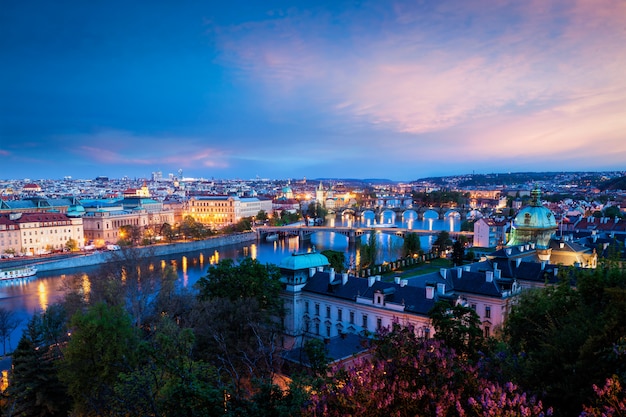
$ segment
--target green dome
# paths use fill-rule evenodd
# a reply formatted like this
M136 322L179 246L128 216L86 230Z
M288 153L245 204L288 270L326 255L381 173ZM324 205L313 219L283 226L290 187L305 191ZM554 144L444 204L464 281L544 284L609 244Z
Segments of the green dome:
M535 188L531 193L532 199L530 205L520 210L513 221L511 236L507 246L512 246L530 243L535 243L539 249L545 249L549 247L549 242L552 235L557 229L557 224L554 214L547 208L543 206L540 200L541 193L539 189Z
M541 191L536 188L531 192L532 198L530 205L520 210L514 220L514 226L518 228L530 229L557 229L557 224L554 214L547 208L542 205L540 201Z
M282 269L293 270L291 271L302 270L312 268L316 268L320 266L325 266L330 264L326 256L316 252L309 253L294 253L290 256L283 259L279 266Z

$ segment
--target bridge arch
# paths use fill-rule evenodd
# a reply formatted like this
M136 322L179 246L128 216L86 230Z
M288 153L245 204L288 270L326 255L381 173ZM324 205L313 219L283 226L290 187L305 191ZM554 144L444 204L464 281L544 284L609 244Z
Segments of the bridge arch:
M374 211L372 210L366 210L361 213L361 221L362 223L367 225L374 224L376 220L376 215Z
M379 217L379 224L390 223L394 224L396 219L396 215L395 211L388 209L384 209L386 210L381 211Z

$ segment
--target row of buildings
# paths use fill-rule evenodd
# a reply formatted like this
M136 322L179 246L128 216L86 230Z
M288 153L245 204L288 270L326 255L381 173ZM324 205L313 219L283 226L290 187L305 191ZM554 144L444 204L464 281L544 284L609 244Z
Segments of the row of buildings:
M153 236L159 236L164 223L173 226L181 223L188 214L196 220L216 229L236 223L243 218L256 216L262 209L270 216L272 212L272 201L254 197L242 198L235 196L193 196L183 203L170 204L151 198L146 186L138 189L130 189L125 192L123 198L105 199L92 199L60 198L54 199L35 197L19 200L0 201L0 255L37 255L66 249L68 241L74 241L78 249L87 246L98 248L115 243L122 238L120 234L124 226L133 226Z

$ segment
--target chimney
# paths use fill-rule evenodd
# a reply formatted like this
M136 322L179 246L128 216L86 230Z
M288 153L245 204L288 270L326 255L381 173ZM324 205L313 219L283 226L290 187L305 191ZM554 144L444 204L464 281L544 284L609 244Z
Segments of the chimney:
M486 271L486 282L493 282L493 271Z
M319 272L323 272L323 266L318 266L317 269Z
M507 256L510 256L511 254L511 248L507 248L505 251Z
M376 276L372 276L368 277L368 287L372 287L376 280Z
M395 284L400 284L400 282L401 278L398 276L397 275L394 279Z
M558 269L556 266L554 269L554 276L556 277L558 274Z
M330 268L329 275L329 283L331 283L332 284L335 279L335 275L336 275L334 268Z
M445 268L440 268L440 273L441 275L444 279L447 278L447 269Z
M342 273L342 285L345 285L347 283L348 279L348 274L349 273L346 272Z
M312 267L310 268L309 269L309 277L313 277L314 276L316 272L316 268Z
M459 280L462 276L463 269L460 267L458 267L457 270L457 277Z
M559 248L562 249L564 248L564 242L559 242Z
M426 288L426 298L429 299L433 299L434 297L434 287L430 285L427 285Z
M545 268L547 261L543 260L541 262L541 270L543 271Z
M376 281L381 281L381 276L379 275L374 276L376 277Z
M464 271L469 272L471 269L470 265L467 265L463 266Z
M494 278L497 279L501 279L501 270L497 269L494 269Z
M517 258L516 261L516 267L519 267L521 263L521 258Z
M400 282L400 287L404 287L408 284L408 280L406 279L402 279Z
M445 294L446 288L446 284L444 283L437 283L437 290L438 294Z

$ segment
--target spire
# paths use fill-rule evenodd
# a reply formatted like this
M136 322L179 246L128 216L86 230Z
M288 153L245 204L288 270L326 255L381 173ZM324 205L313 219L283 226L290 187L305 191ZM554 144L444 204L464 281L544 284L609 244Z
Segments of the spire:
M542 204L540 200L541 196L541 192L537 184L535 187L531 192L531 197L532 197L530 205L536 207L542 206Z

